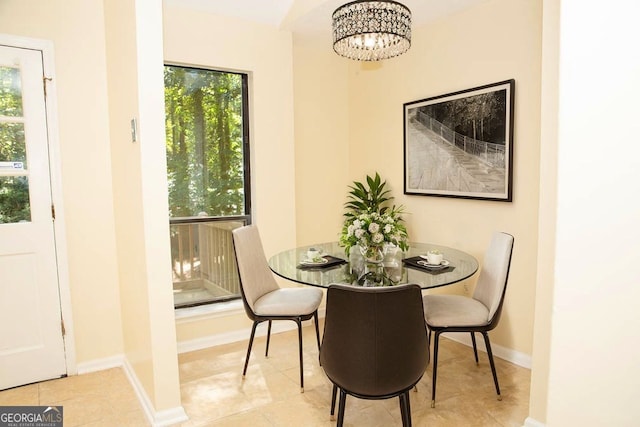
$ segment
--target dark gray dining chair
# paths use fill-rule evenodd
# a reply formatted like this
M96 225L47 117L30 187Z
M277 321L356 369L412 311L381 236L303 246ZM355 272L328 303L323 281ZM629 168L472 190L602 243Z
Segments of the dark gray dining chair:
M320 351L320 364L333 384L331 415L333 419L337 389L340 393L337 426L343 425L347 394L364 399L378 399L399 398L403 426L411 426L410 391L422 377L426 368L428 357L427 331L425 325L421 289L416 284L385 287L362 287L335 284L327 289L326 313L323 339Z
M514 241L514 236L501 232L494 232L490 244L486 252L478 281L472 297L456 295L427 295L423 298L426 323L429 331L429 344L431 340L431 332L435 333L434 342L433 361L432 396L431 407L435 407L436 386L439 338L441 333L450 332L467 332L471 334L473 348L476 364L478 364L478 357L475 337L475 333L479 331L483 335L491 368L498 399L502 400L488 333L498 325L504 301L512 256Z
M232 235L240 282L240 288L244 307L247 315L253 322L243 373L245 378L257 325L268 320L268 324L265 357L268 356L272 320L287 320L294 321L298 328L300 375L301 392L304 392L302 322L314 318L318 348L320 343L317 311L324 293L318 288L280 288L275 280L267 262L257 227L253 224L233 230Z

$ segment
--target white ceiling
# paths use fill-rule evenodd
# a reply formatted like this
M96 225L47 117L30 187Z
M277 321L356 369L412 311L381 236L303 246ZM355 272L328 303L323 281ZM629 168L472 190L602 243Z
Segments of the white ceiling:
M297 33L314 34L331 34L331 15L335 9L350 0L164 0L170 3L183 5L198 10L245 19L290 30ZM398 0L412 11L413 27L420 26L437 19L488 0Z
M295 0L164 0L172 4L180 5L195 9L218 14L232 16L276 26L279 26L293 4Z

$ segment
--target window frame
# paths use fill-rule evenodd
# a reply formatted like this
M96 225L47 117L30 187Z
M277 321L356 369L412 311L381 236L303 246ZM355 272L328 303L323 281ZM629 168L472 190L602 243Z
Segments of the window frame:
M175 225L203 223L213 222L240 221L247 225L252 224L252 192L251 169L250 130L249 85L249 73L211 67L188 65L177 63L165 62L162 67L178 67L191 70L206 71L239 75L242 83L242 132L244 196L244 214L240 215L220 216L201 216L175 217L169 217L169 226ZM240 299L241 295L237 294L229 297L220 297L215 300L203 301L178 305L174 304L175 310L193 307L218 304Z

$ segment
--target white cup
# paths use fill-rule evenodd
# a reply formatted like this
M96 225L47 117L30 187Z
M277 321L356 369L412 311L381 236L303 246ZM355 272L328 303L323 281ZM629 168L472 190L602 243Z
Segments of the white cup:
M307 251L307 259L309 260L313 260L317 258L320 258L321 255L321 251L315 248L309 248Z
M440 253L433 252L429 251L431 252L427 252L427 260L429 264L434 265L440 265L443 260L443 255Z

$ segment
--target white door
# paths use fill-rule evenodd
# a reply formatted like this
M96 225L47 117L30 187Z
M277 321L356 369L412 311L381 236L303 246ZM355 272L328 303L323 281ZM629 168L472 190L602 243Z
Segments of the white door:
M4 46L0 46L0 390L20 385L66 375L66 364L57 271L49 163L42 56L41 51Z

